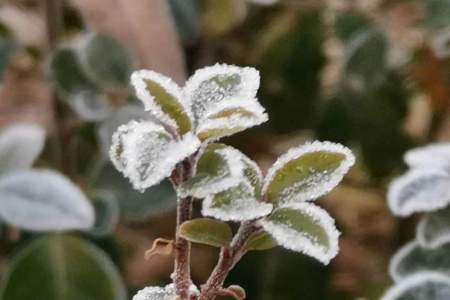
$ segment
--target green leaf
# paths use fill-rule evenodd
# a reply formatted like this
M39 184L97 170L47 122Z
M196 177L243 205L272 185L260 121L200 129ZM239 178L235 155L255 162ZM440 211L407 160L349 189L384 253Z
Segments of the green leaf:
M10 60L14 53L17 48L17 46L11 38L4 36L0 36L0 77L1 77L8 66Z
M184 102L182 100L182 92L178 85L169 78L161 74L147 70L141 70L133 73L131 77L131 81L136 91L138 98L144 103L146 110L150 111L162 122L177 129L180 134L184 134L190 131L192 127L190 108L185 106Z
M197 1L195 0L170 0L169 3L176 25L178 31L183 41L187 43L191 43L197 41L200 36L200 32L199 15Z
M296 203L283 206L274 210L273 213L261 221L263 227L276 241L280 245L288 249L306 254L317 259L323 263L328 264L330 260L336 256L338 252L338 241L339 233L334 224L334 220L330 217L326 211L310 203Z
M13 259L8 271L2 279L0 298L4 300L78 300L82 299L97 300L126 300L126 291L117 269L105 253L91 244L73 236L65 235L49 235L35 240L24 249Z
M248 243L247 241L246 249L250 250L267 250L277 246L277 242L268 233L264 231L260 231L250 236Z
M204 244L216 247L224 247L229 245L232 239L232 233L231 229L227 223L212 219L206 218L198 218L193 220L185 222L180 226L179 232L182 237L192 242L197 243Z
M211 194L220 192L230 187L238 184L243 174L243 165L241 161L241 157L240 152L233 148L222 144L209 144L199 158L195 168L195 173L193 177L180 185L178 192L182 197L190 195L199 198L203 198Z
M417 241L412 241L401 248L392 258L389 267L389 272L392 278L397 282L401 281L411 275L425 271L436 271L450 275L450 259L449 255L450 251L450 244L446 244L438 248L432 249L422 248Z
M450 242L450 207L430 213L423 217L417 227L416 237L421 246L427 248L436 248L441 246Z
M95 211L95 223L93 227L89 232L95 236L102 236L110 234L113 232L119 221L120 211L118 203L116 198L113 192L105 190L98 190L93 198L93 204Z
M205 0L204 5L202 19L203 26L201 27L205 29L205 34L209 36L218 36L222 35L226 33L232 29L240 23L245 15L246 11L245 3L243 1L235 0L223 0L219 1L211 0Z
M366 30L369 26L369 20L363 15L348 11L342 11L337 14L334 26L335 26L335 30L337 37L344 41L348 41L353 35L362 30Z
M293 148L279 158L273 166L268 171L263 189L263 192L268 201L274 203L284 203L311 200L321 196L328 192L338 184L342 179L354 162L354 157L349 149L341 145L328 142L316 142Z
M425 24L432 28L441 28L450 25L450 0L425 0L425 9L426 13Z
M104 89L113 90L121 89L128 87L129 78L131 71L131 60L127 51L120 43L111 37L105 35L95 34L87 36L80 51L80 60L86 74L92 81L96 83Z

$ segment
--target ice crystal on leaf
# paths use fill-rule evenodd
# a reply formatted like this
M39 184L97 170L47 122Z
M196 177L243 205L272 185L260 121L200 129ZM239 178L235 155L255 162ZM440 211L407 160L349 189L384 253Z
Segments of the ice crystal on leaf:
M132 121L127 124L121 126L113 136L113 141L110 152L111 159L116 168L129 178L135 188L142 191L160 182L170 175L176 164L195 152L199 146L199 142L197 138L190 133L186 133L180 140L174 140L168 132L160 125L146 121L140 122Z
M450 258L448 254L450 250L450 244L447 244L435 249L424 248L416 241L412 241L401 248L392 258L390 262L389 269L390 276L397 282L399 282L411 275L425 271L438 271L450 275Z
M287 203L311 200L321 196L327 193L336 186L354 163L355 158L350 150L342 145L329 142L315 142L307 144L291 149L279 158L269 170L264 182L263 191L269 201L276 203Z
M450 203L450 175L445 171L441 169L424 168L417 168L409 171L402 176L394 180L389 187L388 196L388 203L391 210L395 215L402 216L408 216L416 212L422 212L431 211L442 208Z
M450 171L450 143L445 144L433 144L426 146L417 148L407 151L404 157L405 162L412 168L443 168Z
M170 284L164 287L157 287L153 286L151 287L147 287L141 290L134 296L132 300L176 300L177 298L174 285ZM195 285L191 285L188 291L192 294L198 294L198 290Z
M437 300L450 299L450 277L447 276L438 272L421 272L406 278L398 284L391 288L384 294L380 300Z
M0 218L10 224L27 230L38 231L55 231L79 229L87 229L92 227L94 223L94 211L92 205L80 189L62 175L56 172L48 170L23 170L6 174L0 178Z
M340 234L335 226L334 221L326 211L310 203L292 203L283 205L278 208L270 215L261 221L262 226L276 241L280 245L288 249L295 251L300 252L315 258L325 264L327 264L338 254L338 238Z
M33 163L42 150L45 142L45 130L41 127L31 124L15 124L3 130L0 134L0 174L20 169L25 169L31 167Z
M436 248L450 242L450 207L443 208L445 209L432 212L423 217L417 227L416 237L421 246L427 248Z

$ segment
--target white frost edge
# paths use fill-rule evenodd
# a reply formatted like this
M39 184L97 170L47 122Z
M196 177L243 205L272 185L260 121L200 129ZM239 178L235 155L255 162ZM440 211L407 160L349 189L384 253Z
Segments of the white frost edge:
M315 141L292 148L278 158L268 171L263 184L262 194L265 194L269 185L273 179L278 170L282 168L286 163L307 153L310 153L318 151L326 151L344 154L346 158L341 163L337 169L333 171L333 180L327 183L327 187L325 189L317 188L315 192L316 196L312 196L312 198L316 198L331 191L341 180L355 162L355 157L350 149L340 144L327 141ZM299 199L301 201L312 199ZM298 201L297 199L292 201Z
M449 242L450 242L450 230L445 234L440 235L438 236L440 237L429 240L428 241L425 237L425 229L427 226L428 219L432 216L427 215L422 218L417 226L416 233L416 238L421 246L424 248L435 249Z
M450 287L450 277L438 272L427 271L421 272L407 277L398 284L392 287L386 291L384 295L379 300L395 300L399 297L405 292L415 287L428 282L434 282L449 285Z
M175 300L176 298L176 293L174 284L169 284L164 287L154 286L145 287L141 290L137 292L137 294L133 296L132 300L146 300L150 297L160 296L162 298L157 300ZM190 284L189 291L190 295L195 295L199 294L198 288L194 284ZM156 300L155 298L149 298Z
M244 154L242 152L241 155L241 159L246 163L250 165L253 170L256 170L257 176L260 183L261 185L263 182L263 175L261 170L257 163ZM244 165L244 170L245 168L245 163Z
M161 74L150 70L139 70L132 73L131 78L131 83L135 88L137 97L143 102L146 111L150 111L164 123L178 130L178 126L174 120L162 110L160 106L154 101L154 96L149 93L146 88L145 79L151 80L159 84L171 95L178 100L179 104L184 108L184 110L191 120L193 120L192 112L183 100L183 95L182 90L172 79Z
M450 143L437 143L433 144L430 144L426 146L415 148L407 151L404 155L404 160L407 165L413 168L418 167L434 167L441 168L450 167Z
M304 202L302 203L291 203L282 205L278 208L289 208L301 211L309 215L321 226L325 229L329 237L329 250L327 251L322 247L318 247L312 244L308 238L301 236L301 233L289 228L284 227L286 226L273 224L271 221L265 220L261 220L260 222L263 228L276 240L278 244L288 249L308 255L318 260L326 265L338 254L339 250L338 240L341 233L336 228L334 219L323 209L311 203ZM286 235L286 230L290 231L288 235L297 235L297 241L281 239L278 237Z
M181 197L192 196L196 198L204 198L211 194L218 193L230 188L239 184L241 180L244 175L244 165L241 159L241 153L237 150L230 146L226 146L225 148L213 150L217 153L223 157L229 170L230 175L218 180L216 179L209 183L206 187L204 186L197 188L190 189L185 191L179 189L177 194ZM196 170L195 168L194 173L195 175Z
M449 204L450 198L446 200L444 199L436 199L430 198L430 200L419 203L416 201L413 203L410 201L400 209L398 206L398 196L403 189L412 181L422 176L436 175L449 178L449 184L450 182L450 177L448 173L441 169L430 168L430 169L420 169L412 169L403 175L393 180L389 186L387 194L387 199L388 205L392 213L397 216L406 217L416 212L428 212L443 208Z
M210 208L211 204L214 199L215 195L208 195L204 200L202 204L202 215L207 216L213 217L225 221L242 221L255 219L266 216L273 210L273 205L269 203L260 202L255 198L237 199L233 199L237 202L240 201L243 207L233 207L233 205L230 206L231 209L217 208ZM250 191L253 191L253 187L250 183L245 180L245 181L239 183L245 184ZM250 205L254 205L254 208L248 209ZM245 211L244 208L248 208Z
M388 272L391 277L394 281L394 282L398 282L405 278L405 276L400 275L397 271L399 265L404 258L406 256L414 250L415 248L420 247L419 243L415 240L409 242L400 248L391 258L388 268Z
M199 69L188 79L183 90L186 100L191 106L192 102L191 97L201 83L217 75L226 75L232 73L238 73L241 78L242 91L238 93L237 98L241 98L248 99L255 98L260 84L260 78L259 71L251 67L241 67L233 65L221 64L217 63L217 64Z

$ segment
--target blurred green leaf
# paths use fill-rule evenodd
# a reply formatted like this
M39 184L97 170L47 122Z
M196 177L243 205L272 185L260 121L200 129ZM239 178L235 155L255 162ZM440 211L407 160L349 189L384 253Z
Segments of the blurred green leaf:
M19 253L12 262L8 271L2 279L0 298L4 300L78 300L82 299L99 300L126 300L126 293L124 285L116 268L107 256L98 248L76 237L65 235L50 235L35 240Z
M94 82L104 89L109 90L114 90L127 88L132 67L131 59L126 49L117 41L111 37L99 34L93 34L87 36L80 51L80 61L84 70L86 75Z
M203 3L201 19L202 21L202 27L207 35L212 36L220 36L228 32L237 26L246 14L246 4L244 1L236 0L223 0L219 1L211 0L204 0Z
M338 38L339 38L345 42L352 38L353 35L362 30L366 30L369 26L369 20L363 15L348 11L342 11L337 13L334 26L335 26L334 30Z
M444 27L450 25L450 0L424 0L426 13L425 24L432 28L436 29Z
M199 13L197 0L170 0L169 4L176 23L177 29L180 35L184 42L189 43L195 42L199 39L200 35Z
M450 206L441 210L436 211L425 215L417 226L416 237L418 241L422 247L431 248L435 248L441 246L450 242Z
M250 237L246 246L247 250L267 250L277 246L276 242L267 232L263 231L259 231L251 236Z
M93 227L89 232L95 236L102 236L110 234L113 232L118 223L120 214L120 209L118 205L117 200L112 192L104 190L101 190L96 192L94 197L92 198L95 211L95 222Z
M169 211L175 208L176 200L176 195L172 187L170 182L166 180L159 184L148 189L143 193L134 190L128 180L110 164L106 164L100 171L96 179L94 184L97 188L111 191L115 196L119 205L121 214L127 221L143 221L153 217L156 217Z
M17 48L17 46L13 40L7 36L0 36L0 77L2 76L8 65L12 56Z
M184 238L192 242L197 243L208 245L216 247L224 247L229 245L232 239L232 233L231 229L227 223L220 221L212 219L206 218L198 218L183 223L179 230L180 235Z

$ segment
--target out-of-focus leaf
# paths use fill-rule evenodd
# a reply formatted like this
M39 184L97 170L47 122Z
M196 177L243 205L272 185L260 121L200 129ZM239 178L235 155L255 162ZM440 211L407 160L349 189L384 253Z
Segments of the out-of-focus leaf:
M437 272L422 272L408 277L387 291L380 300L435 300L450 299L450 277Z
M362 15L347 11L342 11L337 14L334 26L335 26L334 30L338 38L344 41L348 41L353 35L362 30L367 29L369 25L369 21Z
M187 43L191 43L197 41L200 35L200 29L199 18L198 5L197 0L170 0L169 2L172 13L174 17L178 32L183 40L183 41Z
M0 298L4 300L77 300L81 299L102 300L108 299L113 300L126 300L126 291L117 269L105 253L91 244L73 236L59 235L49 235L34 241L19 253L14 259L3 279L0 292Z
M129 81L129 77L131 73L132 65L130 57L125 48L117 41L111 37L99 34L93 34L86 37L86 40L83 41L83 46L80 50L80 61L84 70L86 75L94 82L104 89L111 90L123 89L127 87Z
M102 191L97 191L93 199L93 204L95 211L95 222L93 226L89 232L96 236L102 236L106 235L111 234L114 230L119 221L120 211L117 200L113 192L104 190L100 190Z
M353 164L355 159L351 151L347 148L341 145L328 142L315 142L304 145L289 150L286 154L282 155L268 171L263 188L263 193L269 202L278 203L285 203L312 200L328 192L338 184Z
M231 241L232 237L232 233L231 229L227 223L220 221L212 219L206 218L198 218L183 223L179 230L180 235L184 238L192 242L208 245L216 247L225 247L229 245Z
M4 36L0 36L0 77L2 76L9 63L11 57L16 49L16 45L15 44L9 37Z
M50 170L27 170L8 173L0 178L0 218L10 224L27 230L36 231L58 231L80 229L85 230L91 228L94 223L94 210L91 204L81 190L65 177L61 174Z
M107 117L111 113L112 109L110 104L108 100L105 95L92 90L85 90L74 93L65 98L67 103L79 116L81 118L86 121L101 121Z
M440 247L450 242L450 206L441 210L435 211L437 212L432 212L423 217L417 227L416 237L421 246L427 248L435 248Z
M277 246L277 243L267 232L263 231L259 231L251 236L248 241L246 247L249 250L267 250Z
M0 131L0 174L4 174L16 170L30 168L43 149L46 135L44 128L33 124L14 124Z
M95 182L96 187L112 192L117 200L120 208L121 216L130 221L143 221L156 216L166 213L174 208L176 203L176 195L169 181L167 180L159 184L148 189L143 193L134 190L127 180L110 164L106 164L101 170Z
M404 160L410 168L437 168L450 169L450 143L436 143L434 144L429 144L429 145L412 149L406 152L404 156Z
M439 28L444 27L450 25L450 17L449 19L450 11L450 0L425 0L426 16L425 23L432 28Z
M293 203L276 208L273 213L261 221L263 227L275 240L280 245L288 249L306 254L327 265L338 253L338 238L340 233L336 228L333 220L326 211L310 203Z
M412 241L404 246L392 257L389 268L390 275L396 282L400 282L409 276L426 271L434 271L444 273L450 276L450 258L448 254L450 250L450 243L434 249L423 248L417 241Z
M235 0L224 0L220 1L210 0L206 0L203 4L203 10L201 18L202 24L206 35L211 36L220 36L228 32L237 26L246 16L246 5L245 1Z

